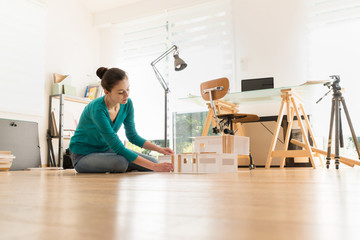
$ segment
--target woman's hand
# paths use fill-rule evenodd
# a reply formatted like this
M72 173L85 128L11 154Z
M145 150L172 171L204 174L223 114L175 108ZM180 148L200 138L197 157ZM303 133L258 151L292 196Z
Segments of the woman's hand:
M172 149L168 148L160 148L158 151L158 152L163 154L166 155L173 155L174 153L174 151Z
M148 141L146 141L143 146L143 148L153 151L156 151L165 155L171 155L175 154L173 150L169 148L162 148Z
M159 172L169 172L174 170L173 167L174 166L170 163L158 163L157 165L156 163L153 169L154 171Z
M157 172L169 172L174 170L173 164L171 163L155 163L140 156L139 156L132 162L134 163L141 166L154 171Z

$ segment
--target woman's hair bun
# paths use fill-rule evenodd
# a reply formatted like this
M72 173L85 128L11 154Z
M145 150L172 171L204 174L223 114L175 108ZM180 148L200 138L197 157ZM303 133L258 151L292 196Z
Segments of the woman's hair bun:
M101 80L103 76L108 69L109 68L101 67L97 69L96 74Z

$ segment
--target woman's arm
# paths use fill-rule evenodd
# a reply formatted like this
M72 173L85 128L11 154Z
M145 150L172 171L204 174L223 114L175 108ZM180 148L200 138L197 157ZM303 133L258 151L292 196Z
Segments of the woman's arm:
M168 172L173 171L173 165L170 163L155 163L148 160L140 156L139 156L132 162L134 163L141 166L154 171L159 172Z
M156 151L165 155L170 155L174 154L173 150L169 148L162 148L148 141L145 141L144 146L143 144L143 148L153 151Z

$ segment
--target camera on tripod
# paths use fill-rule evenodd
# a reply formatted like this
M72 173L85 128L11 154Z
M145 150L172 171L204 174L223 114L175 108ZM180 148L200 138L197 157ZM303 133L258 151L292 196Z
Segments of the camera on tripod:
M342 94L341 93L340 80L340 76L338 75L332 75L330 76L329 77L334 80L332 81L330 81L323 84L325 86L329 88L329 91L324 94L316 103L316 104L318 103L326 96L332 91L333 91L336 96L340 96L340 98Z
M343 107L345 114L352 136L359 158L360 160L360 149L357 140L347 107L345 101L344 97L342 95L340 83L340 75L331 75L330 77L333 81L328 82L323 85L326 86L330 89L323 97L319 99L316 103L320 102L327 94L333 91L332 105L331 110L329 131L328 144L327 155L326 160L326 167L329 168L331 157L331 151L332 139L333 127L335 124L335 140L334 138L335 146L335 168L339 170L340 156L339 148L343 146L343 135L342 131L341 110Z
M333 88L333 90L339 90L340 92L341 88L339 82L340 84L340 76L338 75L330 75L332 76L328 76L333 79L333 82L329 81L331 82L328 82L324 83L324 86L327 86L329 89Z

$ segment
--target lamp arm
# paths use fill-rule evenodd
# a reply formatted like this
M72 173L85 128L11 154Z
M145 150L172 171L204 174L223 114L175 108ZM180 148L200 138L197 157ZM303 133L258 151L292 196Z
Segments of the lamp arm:
M167 84L160 73L155 66L156 65L152 65L152 67L158 80L163 88L164 88L165 91L169 92L169 88Z
M172 46L172 47L167 50L167 51L162 54L156 59L152 62L151 61L151 65L153 69L158 80L164 89L165 91L169 92L169 88L167 84L160 73L157 69L155 65L166 56L173 51L177 51L178 47L175 45Z
M174 50L177 50L178 47L175 45L174 45L170 48L156 59L152 62L151 63L152 67L153 66L161 60L171 52Z

